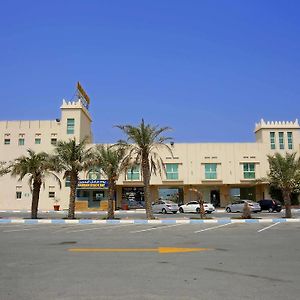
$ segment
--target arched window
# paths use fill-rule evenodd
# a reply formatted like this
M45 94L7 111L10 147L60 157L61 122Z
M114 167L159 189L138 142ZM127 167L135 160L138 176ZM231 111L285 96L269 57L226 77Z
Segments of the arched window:
M100 180L101 178L101 172L99 168L92 168L94 169L90 169L87 174L87 179L92 180Z

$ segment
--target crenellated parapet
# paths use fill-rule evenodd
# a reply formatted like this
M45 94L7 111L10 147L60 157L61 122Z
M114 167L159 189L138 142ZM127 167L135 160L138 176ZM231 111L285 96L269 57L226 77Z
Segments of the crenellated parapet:
M262 129L300 129L300 126L297 118L295 121L266 121L263 119L261 119L260 122L256 123L254 132L256 132Z

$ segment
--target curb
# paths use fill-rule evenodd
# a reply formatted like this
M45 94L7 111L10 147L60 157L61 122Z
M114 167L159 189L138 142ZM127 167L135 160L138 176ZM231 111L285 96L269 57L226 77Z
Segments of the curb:
M240 223L254 224L263 223L300 223L300 219L288 219L283 218L279 219L229 219L209 220L187 219L189 220L177 219L148 220L139 219L127 220L91 220L87 219L73 220L51 219L0 219L0 224L28 224L32 225L39 224L83 224L111 224L109 225L120 224L167 224L217 224Z

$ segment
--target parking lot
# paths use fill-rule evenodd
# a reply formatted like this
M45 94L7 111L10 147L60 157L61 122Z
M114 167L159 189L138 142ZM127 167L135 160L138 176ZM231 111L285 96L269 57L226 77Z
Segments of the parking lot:
M300 223L278 223L264 224L185 224L157 225L129 224L107 225L83 225L77 224L69 225L47 224L30 225L18 224L0 224L0 253L2 259L0 281L0 299L162 299L298 299L300 290L298 282L300 271L300 246L299 237Z

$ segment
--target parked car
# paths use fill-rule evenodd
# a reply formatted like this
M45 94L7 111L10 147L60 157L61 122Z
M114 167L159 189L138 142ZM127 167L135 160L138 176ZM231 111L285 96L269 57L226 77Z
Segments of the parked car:
M200 205L198 201L191 201L187 203L182 205L179 207L179 211L180 213L189 212L199 213L200 211ZM214 210L215 212L215 207L210 203L204 203L204 207L205 213L212 213Z
M176 214L178 210L178 204L174 202L167 200L160 200L156 201L158 202L152 203L152 209L154 213L161 213L165 214L168 213L172 213Z
M238 200L230 204L228 204L225 208L226 212L242 212L244 207L245 202L247 202L250 208L250 211L253 212L259 212L261 211L261 207L260 207L259 203L255 202L251 200Z
M275 212L273 211L280 212L282 210L282 206L280 202L281 201L269 199L263 199L258 201L259 205L260 203L261 209L262 210L268 210L270 212Z

